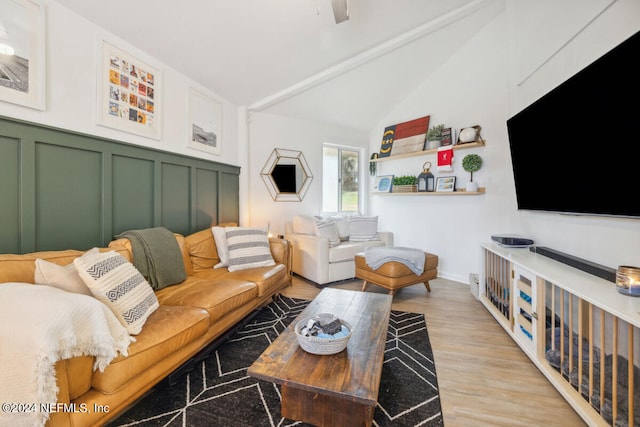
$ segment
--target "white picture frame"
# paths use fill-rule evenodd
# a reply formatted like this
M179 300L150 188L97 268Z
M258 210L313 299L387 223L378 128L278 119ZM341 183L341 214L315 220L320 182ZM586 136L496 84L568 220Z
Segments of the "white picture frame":
M42 0L0 0L0 54L0 87L0 101L7 102L32 108L42 110L46 109L45 100L46 65L45 50L45 17L44 4Z
M105 40L99 40L98 94L97 124L157 140L161 139L162 119L162 74L159 69L114 46Z
M188 97L188 147L217 155L221 155L221 129L222 107L220 103L203 93L195 89L190 87Z
M375 177L374 184L372 191L376 193L385 193L392 192L394 174L388 175L380 175Z

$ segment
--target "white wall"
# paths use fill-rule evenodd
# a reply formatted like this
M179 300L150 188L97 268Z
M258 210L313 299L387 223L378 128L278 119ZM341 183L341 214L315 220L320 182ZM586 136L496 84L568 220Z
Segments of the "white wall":
M468 273L480 273L482 260L479 245L490 240L490 235L498 233L517 233L534 239L536 243L615 268L622 264L640 265L640 224L638 220L591 217L569 217L556 214L521 212L517 211L505 121L512 115L613 47L640 28L640 2L632 0L619 0L606 10L609 1L593 0L589 2L589 13L578 13L550 2L507 2L507 11L484 28L407 99L393 110L370 134L370 151L379 151L382 130L387 125L431 114L432 124L443 123L458 128L479 124L487 144L484 148L457 151L453 175L457 176L462 187L469 175L459 166L463 156L470 152L480 153L484 161L483 168L473 176L488 191L483 196L389 196L373 195L370 202L371 212L380 215L381 227L395 231L397 245L421 248L440 255L439 276L468 282ZM379 163L379 173L418 174L427 159L436 165L435 155ZM554 15L553 23L571 28L568 33L565 27L554 32L543 18ZM535 62L521 52L529 47L535 47ZM530 22L525 26L517 24L538 17L539 22ZM532 73L526 81L522 83L522 77ZM586 26L585 30L576 36L576 32Z
M236 107L203 88L170 67L136 49L134 41L124 41L104 31L90 22L52 0L45 0L46 32L46 109L41 111L0 101L0 115L109 138L129 143L235 165L239 165ZM124 51L160 70L163 76L163 95L162 139L158 140L143 137L97 125L97 75L99 38L102 38ZM188 137L187 94L190 85L223 103L221 141L222 154L218 156L187 147Z
M432 163L432 172L437 176L456 175L457 185L464 187L470 176L461 167L462 158L468 153L478 153L483 159L483 168L474 174L474 181L487 189L484 196L402 196L371 195L371 211L380 217L381 228L395 231L395 245L419 248L439 255L439 276L467 283L469 272L479 272L481 263L479 244L489 239L490 234L496 231L510 231L503 212L515 210L515 201L510 193L509 171L503 167L509 154L504 123L507 108L506 73L506 41L503 35L507 20L501 15L485 27L407 99L393 110L370 134L371 151L379 151L383 127L429 114L432 126L440 123L458 129L478 124L482 127L481 134L486 141L486 147L455 151L453 172L437 172L437 157L433 154L378 163L378 174L420 174L425 160Z
M322 205L322 144L326 142L366 148L368 143L367 133L344 128L260 112L249 112L249 149L248 182L248 216L241 219L242 223L254 226L263 226L270 222L270 229L273 235L283 234L285 222L289 221L297 214L306 214L315 215L321 213ZM302 152L310 168L313 178L311 185L302 201L288 202L273 201L260 175L261 171L274 148L297 150ZM368 163L363 166L368 170Z

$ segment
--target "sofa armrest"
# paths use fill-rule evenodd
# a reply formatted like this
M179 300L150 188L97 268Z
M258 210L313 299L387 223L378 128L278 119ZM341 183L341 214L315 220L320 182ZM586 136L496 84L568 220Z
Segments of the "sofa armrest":
M393 232L385 231L379 231L378 233L379 239L385 243L385 246L393 246L394 244L394 239Z
M292 271L304 277L317 283L327 283L329 275L329 242L327 238L313 235L301 234L286 234L285 238L291 242L292 248Z
M290 242L284 239L269 237L270 250L272 255L276 263L285 265L287 274L291 274L291 248Z

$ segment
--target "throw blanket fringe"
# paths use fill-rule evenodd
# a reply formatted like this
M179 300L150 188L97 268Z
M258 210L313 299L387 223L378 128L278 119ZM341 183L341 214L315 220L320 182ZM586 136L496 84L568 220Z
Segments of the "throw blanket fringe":
M114 237L130 239L133 256L133 264L140 272L155 290L181 282L187 277L181 252L175 237L172 232L163 227L156 227L147 229L126 231Z
M424 272L424 268L425 256L423 250L404 247L388 247L369 247L365 249L365 260L368 266L375 270L379 268L384 264L391 261L399 262L407 266L415 274L419 276Z
M67 292L50 286L21 283L0 283L0 374L0 401L4 403L29 404L34 411L0 411L0 426L43 426L49 418L49 413L40 411L40 404L57 402L58 387L56 381L55 363L61 360L84 355L96 357L93 369L102 371L119 354L126 356L129 345L134 340L108 307L96 299L86 295Z

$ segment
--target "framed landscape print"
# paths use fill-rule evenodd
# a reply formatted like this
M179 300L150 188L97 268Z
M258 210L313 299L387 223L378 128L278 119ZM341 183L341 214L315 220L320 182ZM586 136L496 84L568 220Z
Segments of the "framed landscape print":
M454 192L455 188L456 176L445 176L443 177L437 177L436 182L436 192Z
M189 118L188 126L189 136L188 146L192 148L220 155L221 151L221 141L220 137L221 119L221 104L202 93L192 88L189 88L188 114Z
M41 110L45 109L45 28L44 6L42 0L0 0L0 100Z
M161 80L162 76L159 70L115 47L105 41L101 41L101 50L98 83L98 124L139 135L155 139L161 139L161 101L162 91Z

